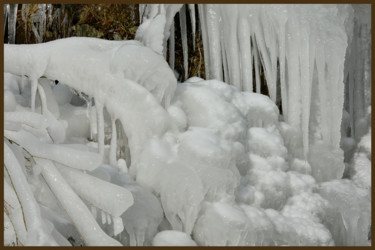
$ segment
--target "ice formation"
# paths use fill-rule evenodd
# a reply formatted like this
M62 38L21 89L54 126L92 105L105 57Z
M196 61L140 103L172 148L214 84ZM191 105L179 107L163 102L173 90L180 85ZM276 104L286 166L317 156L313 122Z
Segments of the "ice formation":
M172 70L174 59L170 57L170 65L163 59L169 46L169 53L174 53L174 16L179 12L186 79L187 75L187 10L193 27L197 24L194 5L139 5L143 23L137 31L137 41L108 41L90 38L69 38L36 45L4 45L5 64L4 97L4 145L6 173L4 183L6 242L27 245L122 245L139 246L184 245L223 246L246 245L292 245L296 246L369 245L371 241L368 236L371 228L371 151L369 58L366 54L370 47L368 35L369 30L367 6L335 5L198 5L198 14L203 38L207 81L195 76L178 85ZM260 94L262 67L264 72L270 97ZM41 26L49 14L49 5L40 5L40 12L48 14L41 19ZM122 154L127 146L131 156Z
M166 230L167 231L162 231L160 232L154 237L152 246L197 246L197 245L190 237L190 236L182 232L178 231Z

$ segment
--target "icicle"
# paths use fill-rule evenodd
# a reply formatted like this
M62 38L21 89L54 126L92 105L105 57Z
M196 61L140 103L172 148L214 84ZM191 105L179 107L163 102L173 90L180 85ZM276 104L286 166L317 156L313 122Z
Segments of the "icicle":
M48 19L48 23L49 25L47 26L51 27L52 25L53 20L52 16L52 12L53 8L52 4L47 4Z
M97 141L98 139L98 145L99 153L103 158L104 154L104 121L103 110L103 106L101 103L97 102L96 103L97 122L97 130L98 136Z
M301 93L302 99L301 97L302 111L302 139L304 152L304 156L307 157L308 150L309 144L309 125L311 98L311 81L312 79L310 75L312 74L311 69L314 69L313 65L310 65L311 56L313 57L312 53L310 53L309 48L311 48L312 44L310 44L310 39L308 29L306 26L301 33L301 50L300 54L301 72ZM315 51L312 52L315 53Z
M197 48L199 53L199 57L198 70L199 68L198 73L198 77L202 78L201 77L201 72L200 68L201 70L202 60L202 54L200 49L199 46ZM201 36L202 36L199 28L198 30L198 34L197 34L200 40L202 39Z
M39 43L43 42L43 39L46 28L46 4L39 4L39 12L38 10L39 16L39 35L40 39Z
M112 117L111 121L112 125L112 134L110 148L110 153L109 157L110 165L115 166L117 165L116 153L117 147L117 138L116 123L116 119Z
M36 78L32 78L31 80L30 78L31 84L31 111L34 112L35 112L35 101L37 90L38 84L38 80Z
M4 4L4 28L3 32L5 32L6 27L6 23L8 15L8 12L9 4Z
M174 20L171 25L170 31L169 46L169 64L172 70L174 70L175 64L175 25Z
M95 206L91 206L91 212L94 218L96 219L97 217L97 210Z
M37 84L37 89L39 93L41 109L41 114L45 114L47 111L47 100L44 89L43 88L40 84Z
M90 139L93 140L94 140L94 135L96 135L98 134L97 123L96 106L93 107L92 105L93 103L93 99L92 97L90 106L91 105L89 118L90 126Z
M231 8L223 13L223 17L228 21L223 23L224 48L225 48L227 58L229 73L229 83L235 86L242 91L241 81L240 76L241 76L240 69L240 61L238 41L237 32L237 19L232 18L228 15L238 16L238 9L236 5L229 5L228 8ZM216 19L220 20L220 17L216 17ZM221 78L215 78L216 79L221 80ZM219 42L220 44L220 39Z
M102 223L103 225L106 224L106 220L107 216L105 212L103 211L101 211Z
M193 40L193 50L195 50L195 44L196 28L195 11L195 5L193 4L188 4L190 16L192 30Z
M107 218L106 219L107 224L110 225L111 223L111 217L113 217L109 214L106 214Z
M287 122L291 125L297 129L301 129L301 96L295 93L301 93L300 86L300 63L299 56L298 52L300 51L300 41L299 32L289 32L288 35L287 58L288 64L288 118ZM288 29L294 31L299 31L299 25L298 20L294 19L290 19L288 22Z
M85 99L87 106L86 112L86 116L88 119L90 123L90 140L92 140L93 139L93 135L92 131L91 122L92 116L91 118L92 106L92 99L90 96L87 100Z
M226 53L226 51L225 50L221 50L222 56L223 65L222 65L224 73L224 78L222 79L226 82L229 82L228 64Z
M331 113L330 114L331 123L330 130L330 139L329 144L337 148L340 146L341 134L340 128L341 124L342 114L344 99L343 74L343 65L345 53L341 53L344 55L341 61L336 59L334 63L332 62L329 64L327 78L328 82L333 83L330 85L329 96L331 97L335 95L335 98L330 98L328 107Z
M186 9L185 4L181 9L179 13L180 27L181 31L182 43L183 53L184 69L185 73L184 77L185 81L188 77L188 52L187 33L186 14Z
M287 101L288 99L286 85L286 76L285 71L286 73L286 69L285 62L286 64L285 57L285 23L281 23L280 25L279 32L279 54L280 74L280 88L281 92L282 110L286 121L287 119L288 112Z
M208 51L209 60L209 64L205 66L207 66L209 70L209 74L206 73L206 79L216 79L222 81L223 77L222 72L222 65L221 48L222 50L220 39L219 19L218 14L215 10L215 5L209 4L205 6L207 9L207 13L206 26L207 30L202 30L202 32L207 32L206 38L209 42L209 45L205 46L203 50ZM230 59L226 49L226 58L229 63ZM205 52L205 61L207 57ZM230 66L228 62L228 69Z
M113 224L114 230L114 236L116 236L122 232L123 232L124 228L123 222L121 217L112 217Z
M199 4L198 6L199 12L199 16L201 27L201 31L203 43L204 58L205 68L205 73L206 79L211 79L210 68L209 70L210 64L210 59L208 50L209 50L208 40L207 33L207 28L206 11L207 6L202 4Z
M28 19L30 7L30 4L22 4L22 20L24 21L25 35L26 41L28 37Z
M144 4L139 4L139 22L142 23L143 21L144 12L145 8L146 5Z
M22 73L21 80L18 85L19 91L19 93L21 96L24 90L24 88L26 84L25 82L29 81L28 80L24 75L24 73L23 75Z
M254 30L254 33L256 37L257 48L259 52L261 61L263 66L265 76L267 80L267 84L269 91L270 97L272 101L276 102L276 97L275 88L276 84L275 80L272 76L272 69L270 56L266 47L266 44L264 34L265 30L264 32L261 28L260 25L255 25L253 26Z
M277 40L275 28L269 20L269 18L266 13L264 8L262 8L263 13L261 14L260 18L262 25L262 32L259 33L262 34L262 39L266 48L266 52L262 52L262 57L264 65L264 71L267 81L270 98L276 103L277 91L277 86L276 82L277 78L277 59L278 53ZM264 46L261 46L262 51Z
M256 80L256 93L261 93L260 78L260 69L259 58L257 46L255 39L252 40L253 47L252 45L253 50L254 60L254 65Z
M241 61L242 85L242 90L247 91L253 91L253 87L252 78L253 78L252 71L252 60L250 40L250 28L247 19L242 18L239 22L238 27L238 34L239 50L241 51L240 56Z
M11 44L15 44L16 31L16 27L17 13L18 4L10 4L9 7L8 27L8 43Z
M328 138L330 133L329 128L329 119L328 110L326 106L327 95L326 74L326 70L325 55L324 51L320 50L317 50L317 56L316 61L318 77L318 82L319 96L320 106L321 120L320 124L322 136L324 138ZM322 45L319 42L317 46L318 46Z

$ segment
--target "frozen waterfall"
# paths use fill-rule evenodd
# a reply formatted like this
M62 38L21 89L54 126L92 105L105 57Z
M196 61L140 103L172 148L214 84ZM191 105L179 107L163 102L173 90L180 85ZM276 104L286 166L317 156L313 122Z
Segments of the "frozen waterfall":
M155 4L139 5L141 22L134 41L111 41L93 38L74 37L43 43L43 35L50 20L61 15L52 5L40 4L34 14L31 28L38 44L18 45L14 44L14 15L11 5L4 7L5 17L8 21L9 43L4 45L4 168L4 232L6 244L33 245L119 245L142 246L159 245L220 246L298 246L371 245L371 127L370 16L369 5L281 5ZM206 79L195 76L189 78L189 49L195 50L199 45L195 43L196 29L202 34ZM174 73L176 40L180 35L184 82L178 82ZM30 5L22 6L22 18L27 18ZM269 96L261 93L265 83ZM193 47L188 46L189 39L194 39Z

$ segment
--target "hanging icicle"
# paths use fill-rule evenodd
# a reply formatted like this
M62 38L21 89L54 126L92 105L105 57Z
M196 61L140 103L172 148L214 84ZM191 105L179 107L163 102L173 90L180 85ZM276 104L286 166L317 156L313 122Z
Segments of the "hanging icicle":
M179 13L179 17L181 33L182 41L183 54L184 70L185 73L184 76L185 81L188 77L188 52L187 33L186 12L186 9L185 4L181 9Z
M116 166L117 164L116 154L117 148L117 138L116 123L116 119L112 117L111 121L112 127L112 133L110 147L109 159L110 163L112 166Z
M32 78L31 80L30 78L31 88L31 111L34 112L35 112L35 102L37 91L38 83L38 79L36 78Z
M107 216L106 221L109 226L111 223L111 218L112 216L111 215L107 213Z
M5 33L6 26L8 15L9 4L4 4L4 31Z
M191 23L192 32L193 38L193 50L195 50L195 42L196 38L195 40L196 34L196 27L195 10L195 4L188 4L190 17Z
M123 222L121 217L112 217L113 224L114 230L114 235L116 236L120 234L122 231L123 233L124 227Z
M16 34L16 28L17 14L18 4L9 4L8 19L8 43L11 44L15 44Z
M99 153L103 158L104 154L104 126L103 105L97 101L96 100L95 106L96 104L97 123L97 130L98 138L97 136L98 144L98 149Z
M169 64L172 70L174 70L175 66L175 24L173 20L170 30L169 47Z

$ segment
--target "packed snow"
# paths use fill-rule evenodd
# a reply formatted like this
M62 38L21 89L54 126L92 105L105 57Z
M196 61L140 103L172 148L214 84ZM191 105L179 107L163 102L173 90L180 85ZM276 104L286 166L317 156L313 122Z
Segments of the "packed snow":
M140 5L142 23L137 32L136 41L114 41L77 37L30 45L4 44L4 245L167 246L371 246L371 128L370 63L369 13L367 5L199 5L197 14L194 5ZM206 80L196 76L188 78L187 24L195 27L199 24L202 32L206 75ZM185 82L178 83L173 70L174 56L165 61L167 46L170 54L174 52L174 18L177 12L180 24ZM51 6L43 4L38 11L41 25L50 17ZM260 66L264 69L269 97L260 93ZM11 30L14 13L6 6L4 10ZM42 36L44 28L32 26L33 32ZM23 16L30 6L26 5L22 7Z

